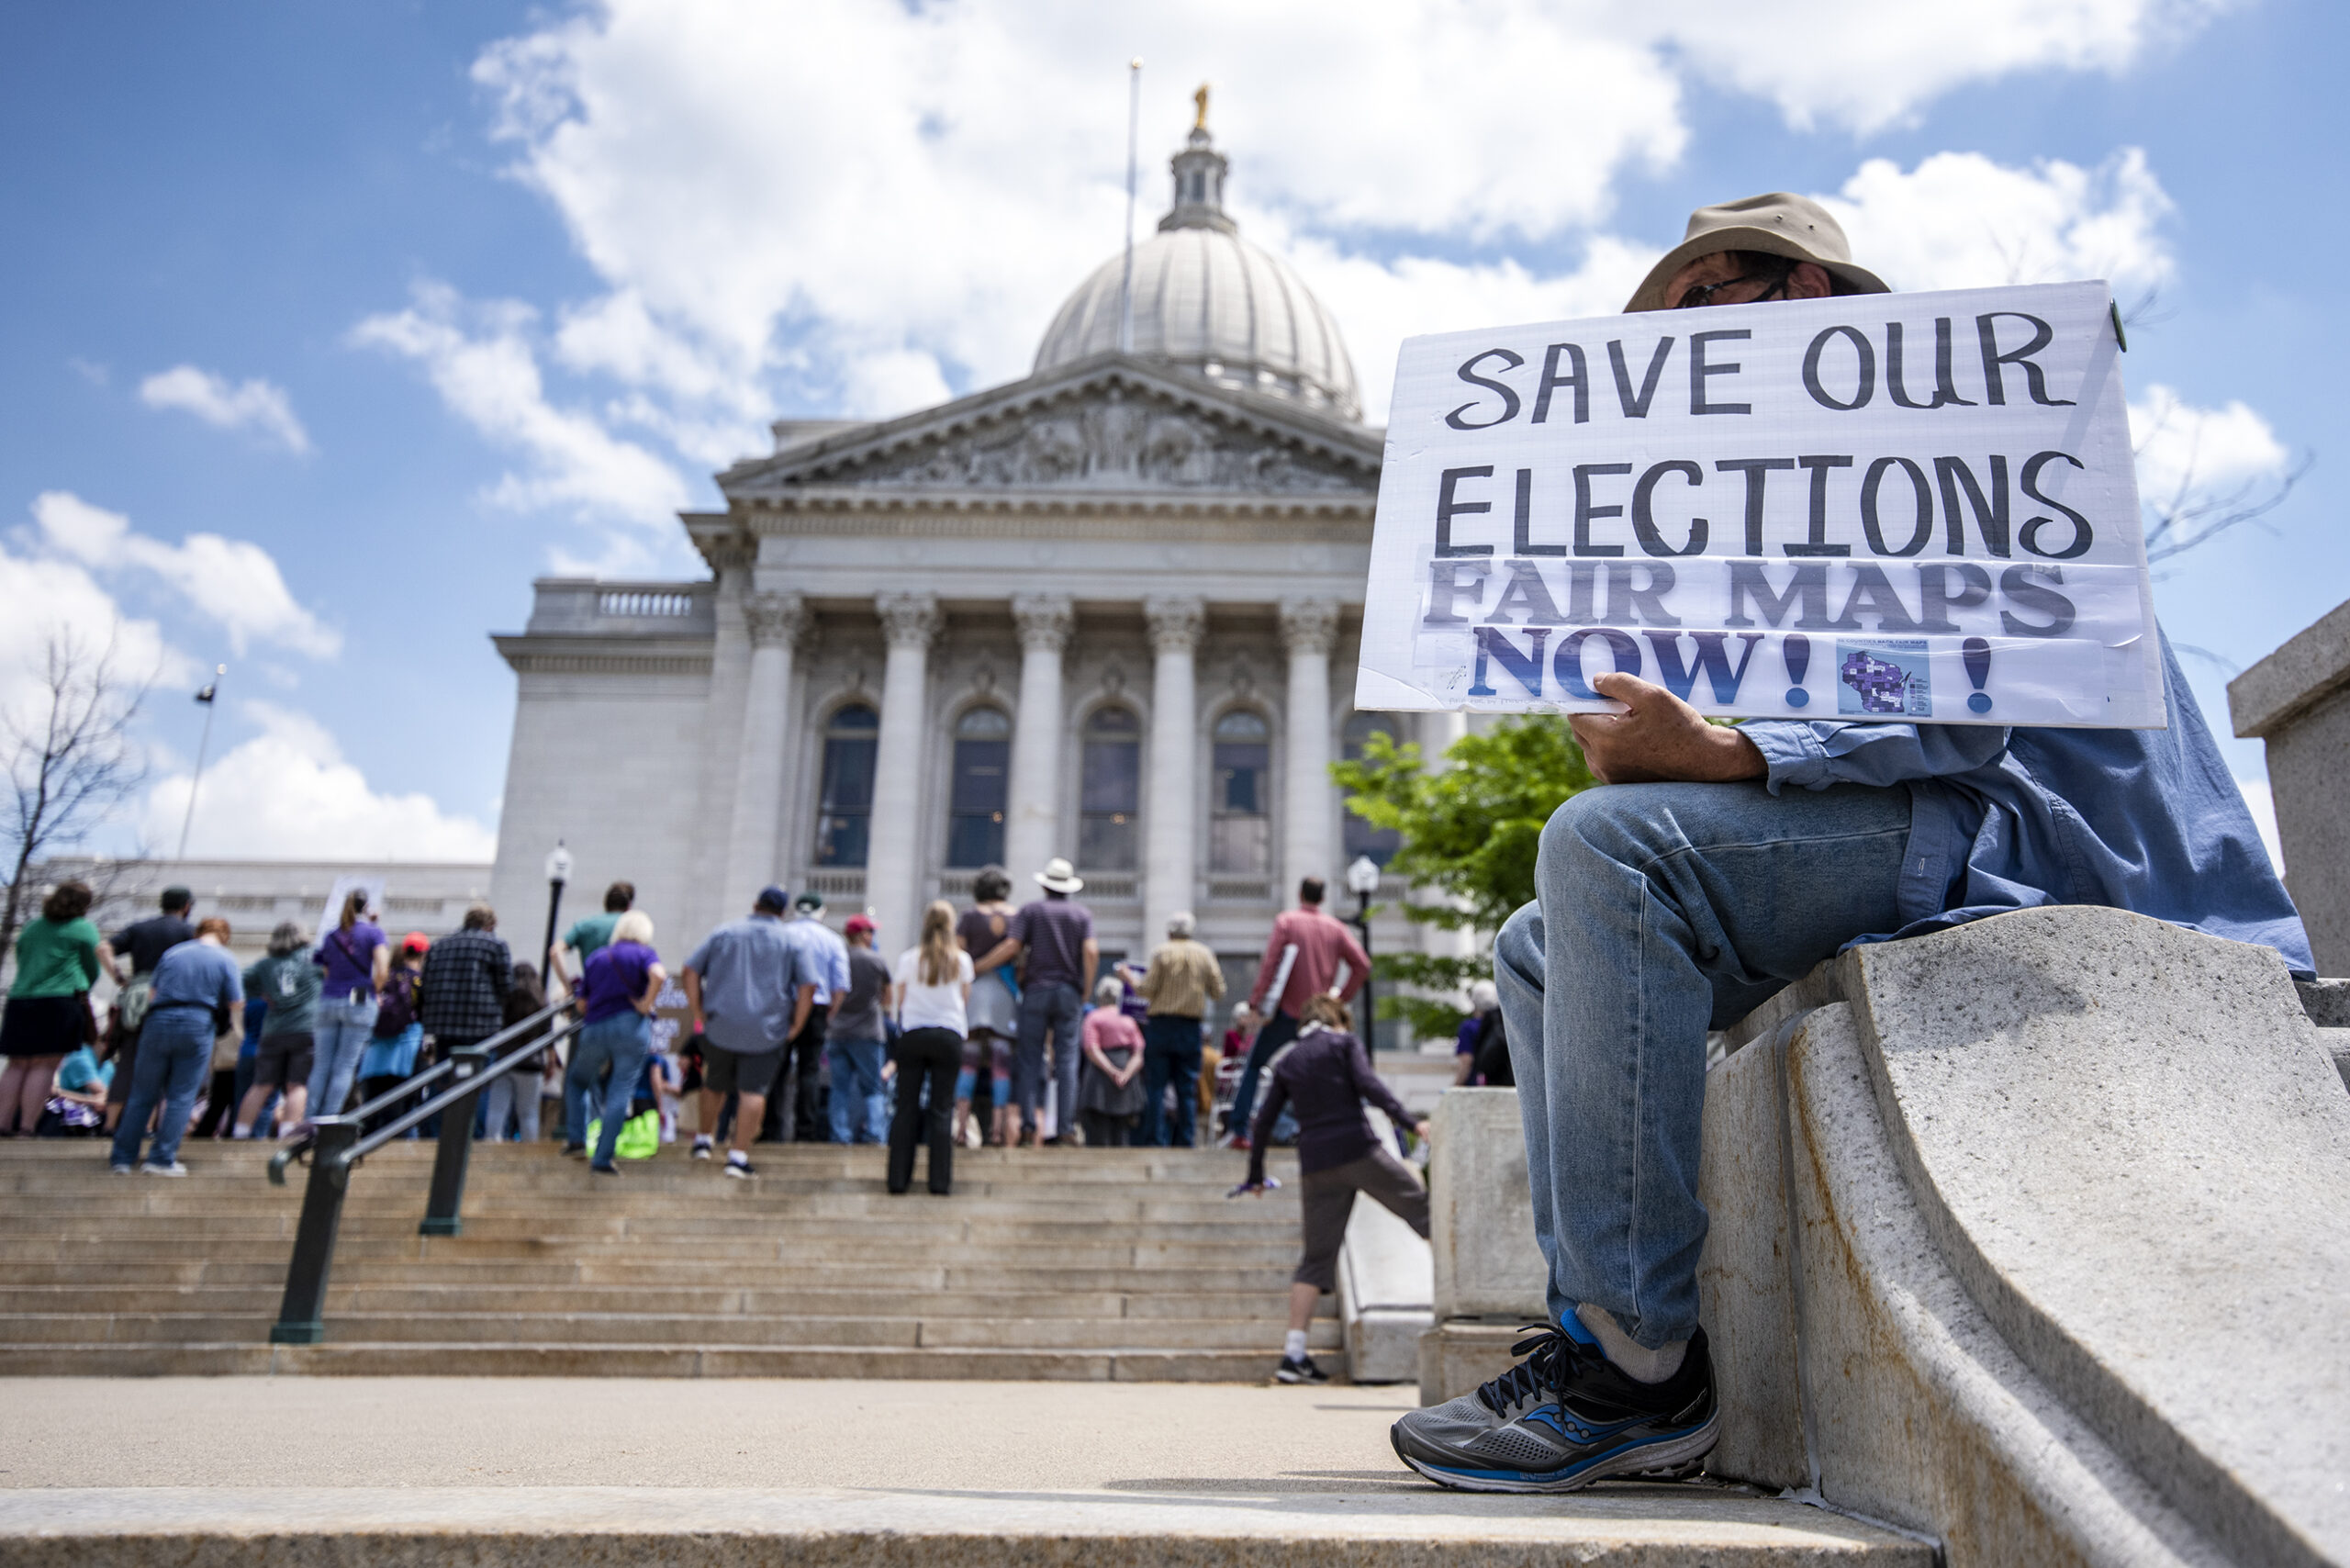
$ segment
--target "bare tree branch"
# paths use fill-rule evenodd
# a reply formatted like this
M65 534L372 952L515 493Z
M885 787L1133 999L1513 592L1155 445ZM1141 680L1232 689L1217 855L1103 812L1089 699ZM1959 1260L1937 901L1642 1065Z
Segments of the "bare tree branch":
M0 906L0 954L8 951L30 905L28 869L35 861L81 842L145 783L145 768L129 734L153 678L131 679L119 669L113 636L95 650L62 630L51 633L34 663L41 691L26 711L0 713L0 770L6 770L11 792L0 822L0 852L11 873Z

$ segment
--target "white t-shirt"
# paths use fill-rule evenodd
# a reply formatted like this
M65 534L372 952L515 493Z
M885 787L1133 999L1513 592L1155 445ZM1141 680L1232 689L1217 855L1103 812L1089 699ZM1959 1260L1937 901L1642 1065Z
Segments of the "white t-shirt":
M906 950L897 960L892 975L893 982L904 988L898 1014L901 1028L907 1030L927 1027L946 1028L959 1036L968 1034L963 989L973 983L974 969L968 953L955 949L956 978L946 984L927 985L921 981L921 949L917 947Z

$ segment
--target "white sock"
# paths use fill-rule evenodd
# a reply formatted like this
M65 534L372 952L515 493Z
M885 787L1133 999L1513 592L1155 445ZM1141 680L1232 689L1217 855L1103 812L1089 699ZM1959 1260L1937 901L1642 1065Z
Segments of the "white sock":
M1292 1361L1302 1361L1307 1358L1307 1331L1292 1329L1287 1331L1284 1347L1285 1358Z
M1639 1346L1606 1310L1585 1303L1576 1308L1576 1316L1597 1338L1607 1360L1637 1383L1656 1383L1669 1380L1680 1370L1689 1341L1674 1341L1653 1350Z
M232 1136L234 1139L242 1140L250 1139L252 1136L252 1128L250 1124L241 1124L235 1125Z
M728 1151L728 1159L730 1164L745 1165L749 1163L747 1153L742 1149L731 1148Z
M712 1138L707 1135L696 1135L693 1140L693 1146L697 1148L705 1148L712 1147Z

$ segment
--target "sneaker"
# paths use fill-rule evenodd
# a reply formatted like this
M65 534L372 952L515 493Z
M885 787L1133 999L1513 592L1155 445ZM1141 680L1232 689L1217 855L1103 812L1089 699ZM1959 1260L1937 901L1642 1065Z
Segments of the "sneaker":
M1275 1382L1285 1384L1326 1384L1330 1380L1328 1374L1320 1370L1311 1356L1294 1360L1284 1357L1274 1374Z
M746 1159L730 1159L725 1167L724 1174L731 1178L746 1180L756 1176L756 1169Z
M566 1143L562 1149L562 1157L568 1159L579 1159L588 1157L588 1147L583 1143Z
M1661 1384L1639 1383L1606 1361L1597 1349L1546 1326L1512 1348L1528 1360L1468 1395L1404 1415L1390 1430L1393 1450L1408 1467L1441 1485L1471 1491L1539 1493L1571 1491L1613 1477L1678 1478L1694 1473L1718 1439L1719 1422L1707 1340L1701 1328L1692 1337L1681 1370Z
M118 1176L130 1176L135 1174L135 1168L129 1164L111 1164L110 1169L110 1173Z
M591 1176L616 1177L621 1173L615 1164L591 1162L588 1169Z
M189 1173L188 1168L176 1160L168 1165L160 1165L152 1163L142 1164L140 1168L140 1173L145 1175L178 1178L186 1177Z
M691 1159L698 1160L711 1160L713 1157L713 1145L711 1139L706 1137L697 1137L692 1143Z

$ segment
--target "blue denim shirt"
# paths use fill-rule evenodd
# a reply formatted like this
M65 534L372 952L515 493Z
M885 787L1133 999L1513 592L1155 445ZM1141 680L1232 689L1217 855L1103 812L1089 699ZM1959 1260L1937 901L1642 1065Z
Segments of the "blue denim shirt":
M1756 721L1741 727L1767 762L1767 788L1824 790L1835 784L1908 785L1912 801L1910 837L1898 896L1904 928L1858 941L1903 937L2020 908L2070 903L2116 906L2221 937L2270 946L2299 978L2314 978L2307 935L2165 637L2161 642L2170 728L2159 731Z
M701 977L706 1038L720 1048L755 1056L781 1047L787 1041L799 985L820 983L821 976L786 935L785 923L772 915L757 914L717 927L694 951L685 965Z
M786 940L801 958L807 968L801 982L812 981L817 987L812 1002L819 1009L827 1008L834 996L845 993L851 985L849 956L845 940L818 919L801 914L784 925Z

